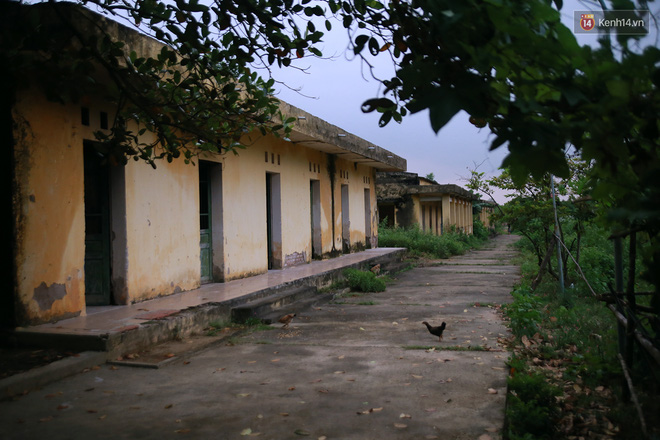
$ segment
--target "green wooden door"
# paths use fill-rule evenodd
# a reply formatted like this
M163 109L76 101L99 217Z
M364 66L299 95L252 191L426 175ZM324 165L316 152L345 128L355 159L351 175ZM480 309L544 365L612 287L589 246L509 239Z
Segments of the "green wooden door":
M86 305L110 305L111 291L110 276L111 270L110 247L110 205L109 182L109 170L90 142L86 142L84 146L84 193L85 215L85 285Z
M208 283L213 281L212 270L212 257L211 202L211 189L209 173L209 164L200 160L199 167L200 210L200 248L201 270L201 283Z

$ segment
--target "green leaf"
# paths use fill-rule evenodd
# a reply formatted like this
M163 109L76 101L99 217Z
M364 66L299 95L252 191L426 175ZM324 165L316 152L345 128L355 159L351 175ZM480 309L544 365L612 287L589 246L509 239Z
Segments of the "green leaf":
M454 91L450 90L438 89L434 94L433 102L429 107L429 115L432 129L437 133L462 109L462 103Z
M628 82L621 80L608 80L606 84L607 89L610 94L615 97L624 99L628 99L630 92L630 87Z

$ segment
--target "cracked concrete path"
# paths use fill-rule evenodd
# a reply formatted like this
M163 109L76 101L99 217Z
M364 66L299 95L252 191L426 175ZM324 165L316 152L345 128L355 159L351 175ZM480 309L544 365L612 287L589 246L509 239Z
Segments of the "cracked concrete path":
M502 235L491 241L484 249L399 274L383 293L338 295L333 302L319 304L300 314L286 330L279 324L222 342L156 370L104 365L50 385L12 401L0 402L0 439L132 438L258 439L475 439L500 438L504 416L508 354L497 341L508 334L496 307L511 300L509 293L520 273L510 260L516 254L510 247L516 236ZM447 324L442 343L420 323L425 320L436 326L443 321Z

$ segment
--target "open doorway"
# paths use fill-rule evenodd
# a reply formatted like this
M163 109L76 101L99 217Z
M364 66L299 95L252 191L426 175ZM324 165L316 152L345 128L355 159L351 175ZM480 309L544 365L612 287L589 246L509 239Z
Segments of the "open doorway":
M222 176L222 163L200 160L199 165L200 225L200 245L201 283L224 281L224 265L223 214L222 207L223 199Z
M350 222L349 199L349 186L346 184L342 184L341 189L342 231L342 249L343 253L350 253L351 248L350 237Z
M364 196L365 218L365 244L367 248L371 248L372 225L371 223L372 219L371 208L371 204L370 189L366 188L364 190Z
M310 180L310 209L312 258L322 259L322 241L321 218L320 182L317 180Z
M266 194L267 216L268 269L282 269L282 226L281 203L281 182L279 173L266 173Z
M109 168L103 158L98 152L92 141L85 141L83 145L84 168L85 246L85 261L84 265L85 283L85 301L87 306L111 305L111 263L112 259L111 250L110 195L110 175Z

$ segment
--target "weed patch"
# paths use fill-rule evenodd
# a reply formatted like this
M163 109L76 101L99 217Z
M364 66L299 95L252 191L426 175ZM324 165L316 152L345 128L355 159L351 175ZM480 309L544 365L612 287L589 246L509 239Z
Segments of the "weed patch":
M417 226L411 228L389 227L383 222L379 226L379 246L388 247L402 247L407 248L411 256L416 257L438 259L444 259L456 255L464 254L467 250L481 246L488 239L488 234L472 234L468 235L453 229L446 231L440 236L435 235L423 231Z
M379 278L371 271L365 271L349 268L344 271L344 274L348 284L351 289L355 291L368 292L381 292L386 290L386 284L384 280Z

